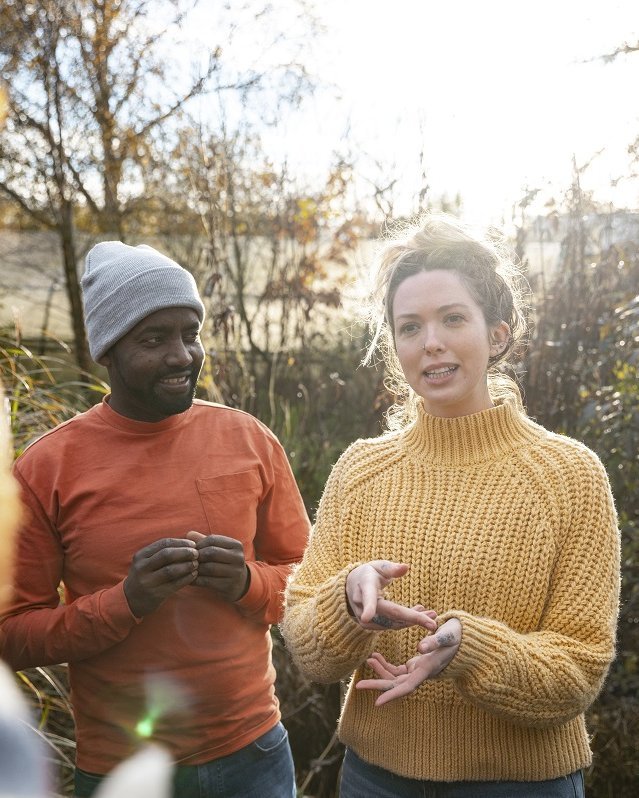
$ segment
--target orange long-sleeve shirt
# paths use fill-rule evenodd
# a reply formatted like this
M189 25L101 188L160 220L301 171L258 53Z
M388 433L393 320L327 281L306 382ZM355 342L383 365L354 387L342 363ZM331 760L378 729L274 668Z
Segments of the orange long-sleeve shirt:
M155 423L138 422L118 415L106 401L39 438L16 462L14 469L28 516L19 536L14 596L1 624L0 653L14 669L68 661L76 725L78 766L90 772L106 773L148 737L167 746L178 763L197 764L237 751L271 728L279 720L268 626L280 618L284 585L292 564L300 560L310 531L308 519L284 452L274 435L256 419L240 411L198 401L186 412ZM131 614L122 586L135 552L159 538L184 537L189 530L226 535L241 540L251 577L248 593L236 603L226 603L206 588L184 587L141 621ZM60 605L57 589L63 580L67 599Z

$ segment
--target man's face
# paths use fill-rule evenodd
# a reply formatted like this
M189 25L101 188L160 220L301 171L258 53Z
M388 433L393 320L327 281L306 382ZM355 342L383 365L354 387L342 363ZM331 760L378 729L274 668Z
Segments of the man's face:
M140 421L155 422L188 409L193 401L198 377L203 363L204 353L199 337L200 325L198 315L193 309L184 307L173 307L160 310L146 317L116 343L99 361L108 369L111 386L110 406L117 412L127 417Z

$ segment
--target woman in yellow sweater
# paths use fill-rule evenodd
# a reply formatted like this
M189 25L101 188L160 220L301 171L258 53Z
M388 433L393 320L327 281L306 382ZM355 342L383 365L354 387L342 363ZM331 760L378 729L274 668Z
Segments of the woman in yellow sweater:
M310 544L288 587L283 634L297 665L313 680L330 683L353 675L339 724L339 737L347 747L341 782L341 798L544 796L583 796L583 769L592 761L583 714L598 693L613 655L619 591L619 540L614 505L605 471L594 453L577 441L549 432L525 416L516 386L493 369L509 356L525 331L513 268L493 238L483 238L450 216L430 214L413 230L386 245L379 259L376 281L377 320L368 357L380 346L391 375L405 389L384 436L354 442L336 463L323 494Z

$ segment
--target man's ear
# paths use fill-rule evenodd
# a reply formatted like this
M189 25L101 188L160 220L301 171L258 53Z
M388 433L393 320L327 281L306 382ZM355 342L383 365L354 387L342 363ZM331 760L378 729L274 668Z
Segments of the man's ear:
M97 362L104 367L108 369L110 367L112 360L111 362L110 350L98 358Z

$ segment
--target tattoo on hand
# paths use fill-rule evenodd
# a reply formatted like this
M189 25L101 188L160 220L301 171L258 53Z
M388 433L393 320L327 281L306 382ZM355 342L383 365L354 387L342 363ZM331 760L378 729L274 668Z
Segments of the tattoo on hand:
M455 641L455 637L453 633L449 632L446 632L441 634L437 633L436 637L437 640L440 646L448 646L453 645Z
M371 619L371 623L374 623L385 628L396 628L402 625L401 622L388 618L382 615L376 615Z

